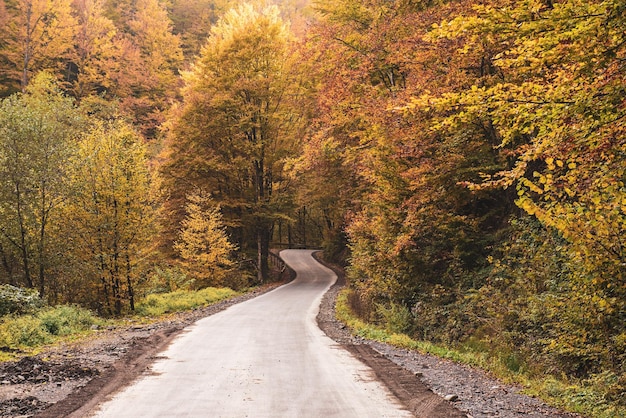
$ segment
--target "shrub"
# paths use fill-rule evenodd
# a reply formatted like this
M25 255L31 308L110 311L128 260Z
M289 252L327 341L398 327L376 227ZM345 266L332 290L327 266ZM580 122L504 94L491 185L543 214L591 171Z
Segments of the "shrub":
M8 284L0 285L0 316L15 313L20 314L31 313L42 307L44 303L40 298L37 291L34 289L19 288Z
M376 313L381 319L382 324L387 331L394 333L410 333L413 327L413 317L407 306L392 302L387 305L379 304L376 305Z
M57 336L62 336L80 332L90 329L90 327L101 322L98 318L94 316L91 312L76 306L65 305L54 308L51 308L41 312L37 316L44 328L49 334Z
M8 317L0 325L0 346L13 348L24 347L32 347L43 344L50 341L50 335L40 321L31 315L19 317Z
M45 309L37 313L19 316L6 316L0 324L0 346L12 348L33 347L51 342L58 336L63 336L78 333L89 329L92 325L100 323L100 319L94 316L91 312L76 306L63 305L58 307Z

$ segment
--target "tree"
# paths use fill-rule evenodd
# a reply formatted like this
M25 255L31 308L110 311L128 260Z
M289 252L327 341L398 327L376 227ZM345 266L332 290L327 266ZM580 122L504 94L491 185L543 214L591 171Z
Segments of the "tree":
M179 37L172 34L172 24L164 4L158 0L139 0L135 2L119 2L120 11L116 10L112 13L122 13L117 19L112 18L118 29L118 37L117 42L121 51L113 76L113 83L109 93L110 97L120 97L120 109L127 113L136 121L145 137L152 138L156 136L158 127L164 122L163 112L167 109L178 92L179 82L178 72L183 60ZM115 2L109 2L110 9Z
M179 238L174 247L180 254L186 271L203 286L209 285L214 286L224 285L224 280L229 272L233 269L234 265L230 258L236 247L230 242L222 221L222 217L219 206L214 203L209 195L203 194L193 194L188 197L186 208L187 217L183 220Z
M78 145L78 151L71 165L72 188L73 196L64 207L65 232L75 247L76 257L83 263L81 290L83 303L95 305L101 313L120 315L126 301L130 309L134 309L136 285L145 266L145 260L150 250L150 243L155 231L156 203L158 196L158 181L149 170L145 146L136 131L119 119L106 122L96 121L82 137Z
M7 69L10 78L21 86L23 92L26 88L32 76L42 70L57 70L65 65L65 59L72 47L72 40L75 23L72 13L70 0L17 0L9 9L9 19L7 27L7 47L0 51L11 67Z
M102 94L114 87L114 71L119 69L116 61L120 59L117 31L112 21L105 16L103 2L99 0L79 0L74 2L77 19L77 27L75 32L74 41L75 46L70 55L66 81L70 83L70 88L75 98L80 99L95 94Z
M31 287L38 287L40 296L44 296L47 284L46 275L49 265L50 252L49 235L57 220L58 210L67 196L66 172L69 159L74 149L73 145L82 122L79 113L74 106L72 100L63 96L49 74L43 73L35 78L23 94L16 94L2 101L0 108L0 194L0 232L3 237L3 261L8 262L8 244L19 261L24 285Z
M170 189L185 192L191 185L208 190L223 209L226 224L235 231L233 235L242 251L255 246L259 281L268 278L268 263L269 243L274 222L283 212L289 198L284 189L288 184L283 174L284 160L298 150L295 134L301 120L293 103L298 93L298 85L290 67L292 63L289 54L290 33L281 20L277 8L271 7L259 11L248 3L228 12L212 30L209 40L192 70L185 74L184 103L172 127L168 152L170 157L165 170L172 181Z
M488 126L494 147L508 163L504 168L495 166L483 171L482 178L465 183L471 190L486 190L490 188L513 189L517 192L517 205L530 216L536 217L549 232L556 232L565 239L570 260L577 267L563 286L569 290L568 299L577 301L569 307L561 305L556 317L561 316L563 328L551 336L552 355L570 352L567 362L575 364L581 376L600 365L623 374L625 277L625 248L623 238L626 222L624 177L626 170L624 155L624 59L626 44L624 31L626 4L622 1L531 1L498 1L473 6L473 11L444 20L427 37L435 46L455 42L460 46L454 56L473 57L481 76L454 91L426 92L410 100L407 108L414 117L430 119L430 130L445 136L464 136L468 126ZM584 335L583 339L572 339L572 335Z
M177 34L181 39L181 46L186 62L191 62L197 57L209 36L211 28L218 21L220 16L222 15L232 7L232 0L176 0L171 2L170 13L173 25L173 33Z

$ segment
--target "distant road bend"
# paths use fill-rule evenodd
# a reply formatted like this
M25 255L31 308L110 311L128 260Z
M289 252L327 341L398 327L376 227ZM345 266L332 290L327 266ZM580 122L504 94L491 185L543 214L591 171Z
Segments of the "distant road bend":
M315 319L322 296L337 278L334 273L314 260L310 250L285 250L280 255L297 273L296 280L275 290L198 321L177 338L152 366L151 372L101 405L93 417L169 417L255 417L304 417L308 418L349 417L409 417L413 416L374 377L373 372L325 335L317 326Z

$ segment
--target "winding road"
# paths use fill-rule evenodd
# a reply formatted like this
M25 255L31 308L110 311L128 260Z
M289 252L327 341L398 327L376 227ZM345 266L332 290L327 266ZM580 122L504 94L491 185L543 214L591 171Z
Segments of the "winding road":
M173 341L143 377L101 405L93 417L169 417L252 417L256 418L267 417L342 417L409 417L413 416L375 379L372 371L329 338L318 328L315 319L322 296L337 278L334 273L314 260L310 250L285 250L280 255L298 274L294 281L275 290L198 321Z

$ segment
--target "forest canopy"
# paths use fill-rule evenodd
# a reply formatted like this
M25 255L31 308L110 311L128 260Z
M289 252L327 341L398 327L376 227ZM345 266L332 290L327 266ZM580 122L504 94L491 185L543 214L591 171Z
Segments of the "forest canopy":
M356 1L237 2L226 0L0 0L0 283L33 289L51 303L80 303L108 316L131 311L137 298L174 286L199 287L220 285L242 288L272 279L271 253L283 248L322 247L327 260L346 266L350 306L362 320L447 346L478 346L507 354L512 368L599 384L603 402L625 404L626 377L626 0Z

